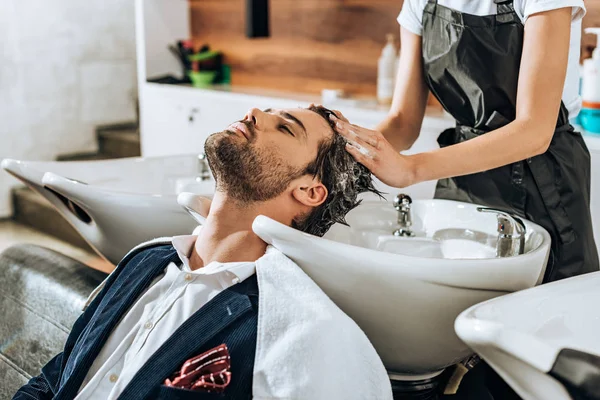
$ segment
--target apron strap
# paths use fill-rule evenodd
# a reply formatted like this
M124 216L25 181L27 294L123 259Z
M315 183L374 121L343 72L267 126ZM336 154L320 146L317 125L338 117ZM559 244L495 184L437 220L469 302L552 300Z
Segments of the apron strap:
M424 8L424 11L422 12L427 13L434 14L436 13L437 5L437 0L428 0Z
M513 0L494 0L494 2L497 6L497 14L501 14L510 13L514 12Z

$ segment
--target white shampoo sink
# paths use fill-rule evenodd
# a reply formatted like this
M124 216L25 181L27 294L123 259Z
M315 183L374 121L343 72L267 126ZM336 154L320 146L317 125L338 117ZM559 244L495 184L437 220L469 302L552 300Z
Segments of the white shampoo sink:
M443 200L415 200L412 205L414 237L395 237L391 234L396 229L397 213L389 202L365 202L346 216L350 227L336 225L322 238L305 234L260 215L255 221L252 229L264 240L280 250L293 260L364 330L395 379L418 380L434 376L447 367L470 355L472 351L456 336L453 328L455 318L464 310L475 304L508 293L530 288L541 282L549 254L550 236L543 228L525 220L526 231L525 254L506 258L495 258L495 243L497 223L495 215L477 212L475 205Z
M541 400L600 399L600 291L600 271L567 279L498 298L474 306L465 311L457 318L455 326L457 334L495 369L524 400Z
M72 162L39 162L4 159L1 167L45 197L99 254L114 264L118 263L127 252L138 244L157 237L189 234L198 225L177 202L177 195L183 192L192 192L210 197L214 194L215 182L211 179L201 180L202 164L197 155L179 155L174 156L147 158L127 158L111 160Z

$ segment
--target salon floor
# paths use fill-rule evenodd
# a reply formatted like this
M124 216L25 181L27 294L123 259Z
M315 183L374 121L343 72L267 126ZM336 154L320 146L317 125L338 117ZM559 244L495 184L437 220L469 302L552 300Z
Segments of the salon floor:
M13 245L27 243L34 244L48 248L77 260L91 267L109 273L114 268L111 264L94 254L86 251L50 236L11 220L0 220L0 252Z

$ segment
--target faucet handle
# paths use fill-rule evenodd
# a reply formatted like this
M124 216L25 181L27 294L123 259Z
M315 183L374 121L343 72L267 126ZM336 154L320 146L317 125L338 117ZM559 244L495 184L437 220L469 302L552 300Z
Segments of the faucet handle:
M393 203L394 207L397 211L400 211L407 208L412 204L412 200L411 197L405 194L398 194L395 198Z
M487 207L477 207L477 211L480 212L494 213L497 215L498 225L498 234L508 237L517 237L524 236L526 230L525 225L522 220L518 217L508 212L498 209Z
M211 179L211 175L210 170L206 156L204 153L200 153L197 157L198 158L200 178L202 181Z

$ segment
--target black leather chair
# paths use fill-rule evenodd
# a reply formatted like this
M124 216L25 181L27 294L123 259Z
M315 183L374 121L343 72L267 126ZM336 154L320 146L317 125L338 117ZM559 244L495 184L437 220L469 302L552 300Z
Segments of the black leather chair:
M0 254L0 399L10 399L18 389L34 375L38 375L42 366L61 351L72 325L81 313L81 309L90 292L103 281L106 275L59 253L34 245L24 244L9 248Z

